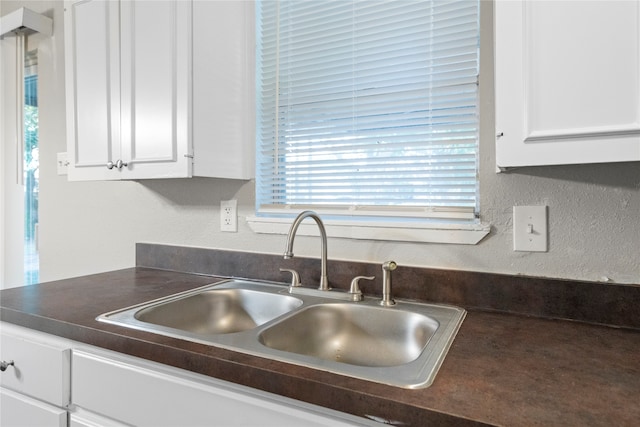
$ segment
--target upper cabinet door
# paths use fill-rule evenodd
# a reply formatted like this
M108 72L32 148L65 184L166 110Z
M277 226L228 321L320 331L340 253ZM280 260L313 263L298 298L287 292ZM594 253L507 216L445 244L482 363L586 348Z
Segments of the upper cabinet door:
M191 75L191 1L121 1L121 125L122 157L128 165L123 171L123 178L154 178L191 176Z
M95 0L93 1L70 1L65 3L65 35L67 114L67 131L69 159L70 163L69 178L74 180L95 179L119 179L118 175L106 168L108 161L116 162L120 157L120 96L119 79L120 73L119 32L119 7L117 2Z
M188 177L192 175L191 108L191 2L179 0L163 1L124 1L85 0L67 2L65 10L65 40L67 75L68 148L70 156L69 180L134 179Z
M254 176L255 154L255 65L254 3L245 1L134 0L66 0L65 5L65 35L68 149L70 155L69 180L86 180L174 178L197 176L238 179L249 179Z
M193 6L193 141L196 157L194 161L194 175L240 179L252 179L255 175L255 32L254 2L244 1L194 1Z
M499 168L544 165L640 161L640 1L603 1L583 2L561 1L498 1L495 5L496 162Z

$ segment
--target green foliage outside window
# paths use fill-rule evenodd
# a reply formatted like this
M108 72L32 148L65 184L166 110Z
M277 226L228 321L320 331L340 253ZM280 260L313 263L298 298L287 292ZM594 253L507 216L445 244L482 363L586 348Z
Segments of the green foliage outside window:
M38 106L26 105L24 119L25 151L24 155L25 173L25 240L29 241L35 239L35 225L38 221L38 183L39 161L38 138Z

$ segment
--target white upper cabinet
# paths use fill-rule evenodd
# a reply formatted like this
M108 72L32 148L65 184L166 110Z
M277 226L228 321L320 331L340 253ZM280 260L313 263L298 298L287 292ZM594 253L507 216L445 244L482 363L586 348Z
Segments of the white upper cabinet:
M255 14L253 1L199 1L193 1L193 137L195 145L194 175L243 179L253 179L255 167ZM206 161L201 161L202 155Z
M197 14L202 7L189 1L134 1L74 0L65 3L65 29L68 149L70 162L69 180L145 179L202 176L248 179L253 176L254 115L253 111L253 38L249 45L245 40L253 35L252 10L239 1L234 14L222 14L214 8L209 8L207 26L216 27L218 23L231 24L236 32L227 36L225 40L235 47L218 51L201 48L200 33L205 28ZM213 69L203 69L203 65L210 66L212 61L219 67L224 67L231 81L201 77L215 74ZM228 107L224 112L235 120L219 120L222 104ZM193 58L209 58L207 64ZM242 36L241 42L234 39L239 31ZM204 100L199 92L208 93ZM194 13L199 26L194 26Z
M120 103L119 78L120 74L119 35L119 9L117 3L105 1L65 3L65 56L68 152L70 161L69 179L118 179L115 174L106 168L107 161L120 159Z
M601 1L585 2L563 1L497 1L495 6L496 163L499 169L525 166L640 161L640 1Z

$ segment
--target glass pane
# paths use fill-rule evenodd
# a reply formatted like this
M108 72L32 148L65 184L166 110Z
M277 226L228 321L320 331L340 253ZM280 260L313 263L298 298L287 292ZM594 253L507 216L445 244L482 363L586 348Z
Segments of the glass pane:
M39 259L37 246L39 177L38 118L38 95L37 84L38 80L37 69L37 51L25 54L24 92L25 96L24 103L24 180L25 202L24 231L24 276L25 284L29 285L39 282Z

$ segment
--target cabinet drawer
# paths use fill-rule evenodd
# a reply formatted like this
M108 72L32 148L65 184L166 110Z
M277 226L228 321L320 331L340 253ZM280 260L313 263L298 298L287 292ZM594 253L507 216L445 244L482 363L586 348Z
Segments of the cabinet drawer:
M203 426L244 426L248 425L273 426L340 426L371 425L368 420L307 404L245 387L142 360L117 356L106 356L74 350L72 358L73 367L72 382L74 411L85 410L127 424L139 426Z
M95 414L76 407L69 417L69 427L99 427L103 426L114 427L132 427L129 425L120 423L116 420Z
M17 427L21 426L30 427L44 426L51 427L62 427L67 425L67 414L66 410L35 400L14 392L0 388L0 420L0 426Z
M60 407L66 407L70 400L70 362L71 352L69 348L62 343L58 344L37 333L21 331L19 335L8 325L2 323L2 329L0 335L0 361L13 361L14 365L9 367L0 374L0 385L5 388L36 398Z

